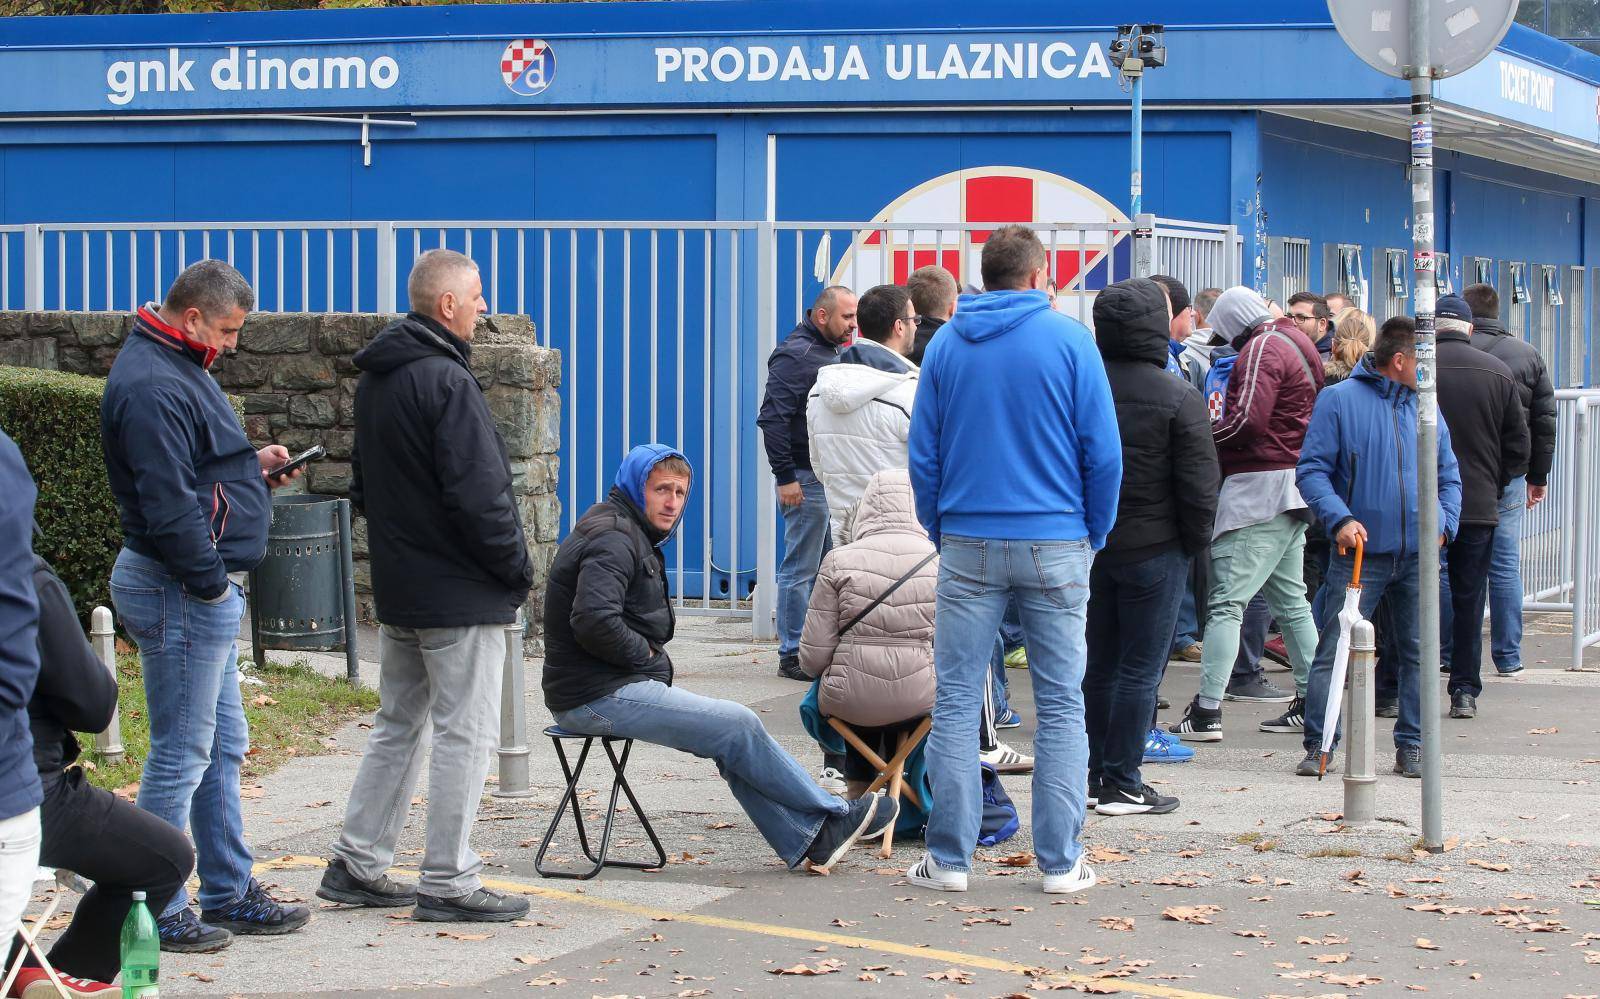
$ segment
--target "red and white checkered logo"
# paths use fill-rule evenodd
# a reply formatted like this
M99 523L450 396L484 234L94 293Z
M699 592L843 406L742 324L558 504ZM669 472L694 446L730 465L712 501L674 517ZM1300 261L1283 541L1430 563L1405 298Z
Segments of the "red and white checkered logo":
M519 39L511 42L505 47L500 65L503 80L513 92L526 96L538 94L548 87L553 80L555 64L553 51L547 43L540 39Z

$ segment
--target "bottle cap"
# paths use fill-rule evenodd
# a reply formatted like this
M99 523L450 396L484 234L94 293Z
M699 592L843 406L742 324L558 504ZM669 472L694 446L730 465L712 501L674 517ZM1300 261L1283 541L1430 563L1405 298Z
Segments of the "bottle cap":
M143 891L135 891L130 894L133 902L142 902L146 901L146 893Z

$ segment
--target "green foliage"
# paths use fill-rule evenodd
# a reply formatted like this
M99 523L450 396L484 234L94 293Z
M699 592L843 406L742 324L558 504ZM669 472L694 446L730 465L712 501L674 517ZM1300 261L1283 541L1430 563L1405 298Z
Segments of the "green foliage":
M34 516L41 533L35 538L35 551L50 562L67 586L83 618L97 605L110 606L109 576L122 539L116 507L108 483L101 444L99 414L105 380L59 372L0 366L0 427L18 444L39 491Z

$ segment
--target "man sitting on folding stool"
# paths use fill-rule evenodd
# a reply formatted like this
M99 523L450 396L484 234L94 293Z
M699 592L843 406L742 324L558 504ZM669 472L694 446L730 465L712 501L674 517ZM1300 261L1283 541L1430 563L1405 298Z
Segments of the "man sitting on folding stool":
M764 838L791 869L804 865L824 871L843 857L856 838L878 836L898 817L898 801L874 794L849 804L819 788L808 773L768 734L754 712L738 702L704 697L672 686L672 664L665 649L675 627L661 548L679 525L693 476L686 456L665 444L635 446L625 457L608 498L587 510L561 545L550 569L545 601L546 654L542 682L546 703L561 728L586 735L639 740L711 759Z

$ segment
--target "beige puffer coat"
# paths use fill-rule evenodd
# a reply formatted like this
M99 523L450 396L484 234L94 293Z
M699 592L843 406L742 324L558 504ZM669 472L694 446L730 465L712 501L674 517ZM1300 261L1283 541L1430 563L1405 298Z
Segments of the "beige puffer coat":
M840 630L935 549L916 518L909 474L905 469L884 469L872 475L853 520L853 541L832 551L823 559L811 598L800 646L800 666L809 676L822 676L818 702L822 713L853 725L881 726L905 721L931 712L935 696L933 645L938 559L928 562L841 638Z

